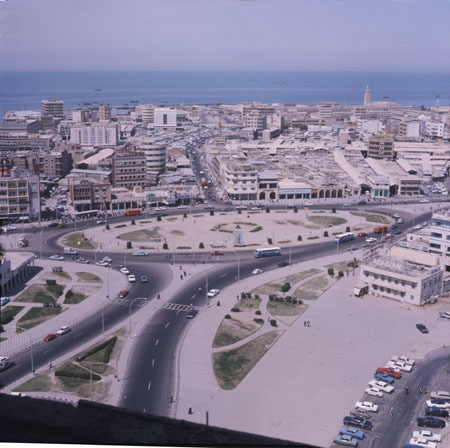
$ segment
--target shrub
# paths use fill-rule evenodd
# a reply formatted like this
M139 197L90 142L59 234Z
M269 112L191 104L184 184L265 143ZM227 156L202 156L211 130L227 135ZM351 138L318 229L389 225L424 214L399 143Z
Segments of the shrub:
M259 294L255 294L254 297L255 299L259 300L260 299L260 295ZM250 296L251 298L251 294L250 292Z
M242 212L239 208L238 213L238 214L242 214Z
M210 210L210 216L214 216L214 210Z
M105 228L106 230L110 230L110 225L108 224L106 224Z
M271 245L272 243L272 238L267 238L268 244Z
M348 226L347 225L346 230L347 233L351 231L350 226Z
M204 244L205 243L201 242L199 244L199 249L204 249Z
M227 314L223 317L226 319L231 319L231 315L229 314Z
M184 213L183 216L183 218L187 218L187 213Z
M234 307L230 310L233 312L240 312L240 309L238 307Z
M46 282L47 285L56 285L56 280L52 279L47 279Z
M297 236L297 241L302 241L302 236L300 235Z
M79 372L69 372L62 370L58 370L56 371L55 372L55 376L64 377L68 377L81 379L90 380L91 376L90 372L83 373ZM92 373L92 379L93 381L97 381L102 380L100 376L94 373Z
M271 319L270 321L270 325L274 327L278 326L277 325L277 321L275 319Z
M134 219L131 220L131 225L135 225L136 223Z
M245 297L245 292L241 292L240 296L241 294L241 299L244 299Z
M332 208L332 213L336 213L336 208Z
M168 244L167 243L163 243L162 249L163 248L164 250L168 250Z
M297 213L298 211L298 209L295 205L293 211L294 209L294 213Z
M131 241L127 241L126 247L127 249L131 249L132 247L132 243Z
M104 353L102 362L106 364L109 363L110 357L113 349L117 340L117 337L115 336L109 340L109 343Z
M324 231L324 232L323 236L326 237L328 237L329 236L328 231Z
M162 220L161 216L158 215L157 217L157 221L161 221Z
M115 346L114 345L117 340L117 338L115 335L114 337L90 349L83 353L75 359L79 362L83 361L84 359L93 354L101 350L109 345ZM109 354L108 356L108 362L109 360Z
M290 283L289 282L285 282L281 287L281 291L284 292L288 292L291 287Z
M341 269L338 273L339 277L343 277L344 275L344 273Z
M256 316L257 315L261 315L262 314L260 310L256 310L258 311L255 311Z
M260 318L254 318L254 322L258 324L264 324L264 319Z
M71 298L74 294L72 290L73 289L71 289L67 291L65 295L65 298Z
M334 276L334 269L330 267L329 269L328 267L328 275L333 276Z
M270 208L266 208L266 213L270 213Z

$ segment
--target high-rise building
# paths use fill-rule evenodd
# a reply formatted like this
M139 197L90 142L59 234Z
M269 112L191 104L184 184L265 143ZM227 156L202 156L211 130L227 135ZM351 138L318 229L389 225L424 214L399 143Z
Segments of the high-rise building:
M70 140L72 144L83 146L114 146L118 144L119 136L119 129L117 123L102 124L100 123L82 123L73 125L70 131Z
M165 145L161 145L155 144L150 140L144 139L138 146L139 150L145 154L146 162L146 166L147 174L154 173L165 169L167 154L167 150Z
M139 153L134 153L116 154L112 160L112 182L114 187L124 187L131 190L135 187L143 187L146 183L146 176L147 160L143 152Z
M364 106L368 106L370 103L371 97L369 87L367 84L366 89L364 95Z
M111 120L111 108L109 104L103 104L99 106L98 116L98 120Z
M62 118L64 117L63 108L64 103L62 100L56 99L50 99L48 100L42 100L42 116L49 116L57 118Z

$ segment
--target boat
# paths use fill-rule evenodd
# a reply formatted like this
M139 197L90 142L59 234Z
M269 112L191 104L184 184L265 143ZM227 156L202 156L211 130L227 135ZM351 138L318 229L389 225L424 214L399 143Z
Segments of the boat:
M390 97L388 96L383 96L384 99L388 99Z
M273 81L274 84L285 84L285 81L283 80L279 80L281 81Z
M93 90L97 91L101 91L104 89L100 88L96 88Z
M83 105L91 105L91 103L89 102L82 102Z
M140 101L136 100L131 100L130 103L137 103Z
M254 79L250 79L249 82L257 82L260 80Z

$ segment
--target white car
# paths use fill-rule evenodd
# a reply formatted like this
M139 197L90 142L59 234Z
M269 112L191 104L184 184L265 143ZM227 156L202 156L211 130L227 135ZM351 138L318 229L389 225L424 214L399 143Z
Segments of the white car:
M165 207L157 207L156 206L155 211L159 212L160 211L164 211L168 209Z
M388 393L392 393L394 391L394 387L383 381L372 380L372 381L368 382L369 386L378 388L384 392Z
M433 399L431 400L427 400L426 402L426 406L430 407L434 407L442 409L446 409L450 408L450 403L445 401L446 400L439 400L443 402L433 402L439 399Z
M110 263L112 262L112 258L106 256L104 257L103 257L102 261L107 262L105 263Z
M418 438L412 437L409 442L411 445L420 447L431 448L436 448L437 444L433 441L428 440L424 438Z
M398 218L397 221L398 224L402 224L403 223L403 219L402 218Z
M219 294L220 291L217 289L212 289L208 292L207 296L210 298L211 298L215 297L218 293Z
M418 202L421 203L429 203L431 202L427 199L422 199Z
M431 399L437 399L450 400L450 393L447 391L432 391L430 394Z
M372 387L365 389L365 393L372 396L378 396L376 397L382 398L383 396L383 391L376 387Z
M181 209L185 209L188 207L185 205L180 205L176 208Z
M365 242L368 243L373 243L377 241L377 239L372 237L368 237L370 238L366 238Z
M355 407L356 409L361 410L372 412L378 412L378 405L376 405L373 403L368 401L364 401L362 402L356 402Z
M109 263L105 261L100 261L96 262L96 264L97 266L101 266L105 267L109 266Z
M313 206L315 203L312 201L307 201L305 204L305 206Z
M419 224L417 226L416 224L413 228L413 229L418 230L422 229L423 226Z
M262 270L258 268L257 268L253 270L252 273L254 275L261 274L262 272Z
M0 356L0 365L2 365L8 362L9 361L9 357L5 356Z
M129 274L130 272L126 267L122 267L120 270L121 273L125 274Z
M387 363L386 368L390 368L397 369L400 371L407 372L411 372L412 368L413 367L409 365L401 362L397 362L391 361Z
M399 356L395 355L391 357L391 361L398 362L402 362L411 366L413 366L415 365L415 361L414 360L404 356Z
M428 430L422 430L418 431L413 431L413 437L416 438L422 438L430 441L437 442L441 442L442 438L441 434L433 433Z
M68 326L63 326L55 333L58 335L63 335L71 331L71 328Z
M129 276L128 274L128 280L130 283L134 283L136 282L136 278L135 275L130 274Z
M65 257L63 256L57 255L53 255L48 258L51 260L61 261L65 260Z

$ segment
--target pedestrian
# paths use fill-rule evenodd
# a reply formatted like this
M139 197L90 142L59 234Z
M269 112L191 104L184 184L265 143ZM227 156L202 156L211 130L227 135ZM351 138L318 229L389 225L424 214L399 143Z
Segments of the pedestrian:
M390 415L392 415L393 417L394 413L394 409L392 406L390 409Z
M422 389L423 388L419 387L419 393L422 393Z
M182 280L183 279L183 275L180 275L180 279Z

